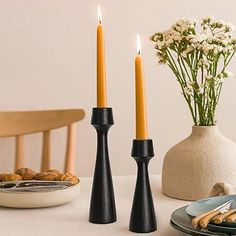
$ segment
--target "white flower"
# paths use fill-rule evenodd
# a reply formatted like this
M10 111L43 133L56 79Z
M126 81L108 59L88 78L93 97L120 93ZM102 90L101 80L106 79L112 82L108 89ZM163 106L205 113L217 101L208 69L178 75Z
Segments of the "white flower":
M192 34L186 36L186 40L190 42L196 42L196 36Z
M235 26L234 25L230 23L227 23L224 25L226 32L230 31L234 31L235 30Z
M156 43L156 48L160 50L166 47L166 43L163 41L160 42L160 41Z
M214 45L213 48L214 53L217 54L223 51L223 47L222 46Z
M175 30L171 28L172 29L166 30L168 31L163 32L163 39L164 37L163 43L165 40L166 45L168 46L176 41L176 42L180 42L182 40L182 36L180 32L176 31Z
M158 63L161 64L165 64L166 62L166 55L163 54L165 53L157 52L157 56L159 60Z
M198 94L203 94L204 92L204 88L205 88L204 84L200 83L202 84L198 84L198 92L197 90Z
M233 77L233 73L229 71L224 71L223 74L224 77L228 78Z
M207 80L212 80L213 78L213 76L211 75L206 75L205 78Z
M228 41L224 39L225 40L221 40L221 44L224 46L227 46L229 42L230 41Z
M211 36L207 38L207 42L209 43L213 43L214 39L214 37L211 37Z
M166 46L167 46L171 45L174 41L173 38L171 38L166 41Z
M200 33L199 36L198 34L196 38L198 42L202 42L207 39L207 35L204 33Z
M228 38L232 38L233 35L232 32L225 32L225 34Z
M182 37L180 33L176 32L172 35L174 41L181 41L182 39Z
M177 25L176 27L175 25L175 30L179 32L183 31L182 30L182 28L181 27Z
M166 60L160 59L159 58L158 64L166 64Z
M222 20L217 20L219 21L215 21L211 23L211 27L215 29L220 29L224 30L226 22Z
M191 45L188 45L186 49L183 51L181 55L184 57L187 57L189 53L190 53L196 49Z
M202 50L202 48L204 44L197 42L195 43L196 49L201 50Z
M223 32L225 33L219 33L214 36L214 37L217 41L218 39L220 43L221 40L223 40L227 41L228 44L229 40L232 36L231 34L227 33Z
M163 35L164 39L167 40L171 38L172 38L172 33L173 35L174 31L173 29L169 29L165 31L164 30Z
M230 53L236 49L232 46L230 45L226 46L228 47L223 48L222 52L225 53Z
M208 24L212 22L215 18L214 16L208 16L202 19L202 24Z
M192 96L194 93L194 82L187 82L187 84L184 88L184 93L189 96Z
M156 42L160 40L161 40L162 36L162 34L161 33L157 33L153 35L152 34L151 39L152 41Z
M213 51L214 47L212 44L206 43L204 45L203 43L202 50L205 55L207 55L212 49Z
M224 78L220 78L216 77L214 78L216 83L223 83L224 82Z
M184 86L184 93L189 96L192 96L194 93L194 89L191 87L186 86L185 88Z
M188 18L190 19L183 18L179 20L171 27L175 30L180 33L183 33L190 30L195 28L196 22L192 19Z
M215 78L214 76L215 81L218 83L223 83L225 78L223 73L219 73Z
M207 59L203 58L199 59L199 60L197 64L198 68L203 67L208 68L209 67L209 63Z
M182 57L187 58L188 55L187 54L184 50L181 54Z

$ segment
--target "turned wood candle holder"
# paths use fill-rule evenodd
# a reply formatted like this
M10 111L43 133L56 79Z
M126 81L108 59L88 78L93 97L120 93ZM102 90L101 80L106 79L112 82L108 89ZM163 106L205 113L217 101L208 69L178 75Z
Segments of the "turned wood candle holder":
M97 132L97 152L93 183L90 205L89 220L92 223L101 224L105 224L112 223L116 221L116 210L111 171L109 159L108 145L107 136L109 128L114 124L113 117L112 108L93 108L91 123L95 128Z
M148 169L148 165L150 160L154 155L152 139L147 139L145 140L133 140L133 145L131 155L135 160L137 164L137 177L136 184L131 213L130 220L129 230L133 232L140 233L147 233L151 232L156 231L157 227L155 212L152 196L150 184L149 179Z

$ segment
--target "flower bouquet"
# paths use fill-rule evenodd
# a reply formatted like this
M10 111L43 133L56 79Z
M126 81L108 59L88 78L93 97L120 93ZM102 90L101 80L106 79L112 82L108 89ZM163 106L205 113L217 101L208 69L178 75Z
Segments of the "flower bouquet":
M236 47L236 40L232 38L233 25L219 20L215 20L211 17L205 17L198 26L194 19L181 19L164 32L157 32L150 38L154 42L159 63L168 65L173 72L180 85L182 92L190 110L194 124L191 135L171 148L167 153L164 160L162 174L162 189L163 193L171 197L189 200L196 200L207 196L211 187L218 181L230 182L236 182L236 174L235 170L236 162L236 145L221 134L216 125L215 114L224 82L228 78L232 76L232 73L226 70L235 53Z
M191 19L180 19L166 31L156 33L150 38L155 44L158 59L160 64L166 64L170 67L181 87L183 95L188 105L195 125L204 126L216 125L215 116L216 107L218 103L224 81L228 78L232 76L232 73L226 70L226 69L235 53L236 47L236 40L232 38L232 32L235 28L232 24L214 20L212 17L205 17L198 26L195 20Z

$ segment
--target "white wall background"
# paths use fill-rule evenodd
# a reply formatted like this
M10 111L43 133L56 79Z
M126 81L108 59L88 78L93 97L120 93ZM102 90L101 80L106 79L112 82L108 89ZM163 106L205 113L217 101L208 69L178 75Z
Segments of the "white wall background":
M92 175L94 166L96 149L96 138L94 129L90 125L91 110L95 103L95 43L97 19L97 4L100 3L102 10L106 42L107 75L108 85L108 103L114 110L115 125L110 131L110 157L114 175L123 175L134 174L136 169L135 163L130 156L131 145L134 133L134 58L136 51L135 41L137 32L141 33L145 71L148 108L149 132L154 141L156 155L149 166L152 173L160 173L164 155L171 146L188 135L191 129L192 122L187 107L172 73L164 66L157 65L152 43L148 38L153 32L166 29L180 17L190 17L199 19L208 15L213 15L236 24L235 0L218 1L210 0L200 0L196 1L186 0L118 0L106 0L98 2L97 0L0 0L0 111L66 108L84 108L87 113L86 119L78 124L77 157L77 172L79 176ZM236 77L226 82L218 110L218 119L222 132L236 142ZM8 138L0 141L0 172L12 171L13 166L14 146L13 139ZM40 135L27 136L26 157L29 166L38 169L41 146ZM64 130L56 131L53 137L53 168L61 168L63 163L65 141ZM232 71L236 74L235 59L231 65Z

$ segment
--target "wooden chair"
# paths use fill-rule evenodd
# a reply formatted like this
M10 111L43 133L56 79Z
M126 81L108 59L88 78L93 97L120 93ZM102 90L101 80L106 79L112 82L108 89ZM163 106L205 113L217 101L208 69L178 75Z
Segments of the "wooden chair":
M6 137L15 136L15 170L25 166L24 155L24 135L42 132L42 136L43 140L42 150L41 171L45 171L50 169L50 159L51 161L50 151L51 147L50 142L51 130L63 127L67 127L67 144L66 151L64 168L64 172L74 173L75 149L75 144L76 130L75 123L83 119L85 115L84 110L80 109L76 109L72 110L59 110L37 111L4 112L0 112L0 137Z

